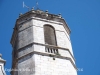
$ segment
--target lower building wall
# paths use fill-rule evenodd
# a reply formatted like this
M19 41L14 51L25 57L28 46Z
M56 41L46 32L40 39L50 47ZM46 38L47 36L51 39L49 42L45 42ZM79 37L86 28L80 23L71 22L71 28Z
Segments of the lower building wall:
M18 71L17 75L35 75L35 67L34 63L35 65L34 59L34 55L32 54L29 55L24 57L18 61ZM16 75L15 73L14 75Z
M1 64L0 67L0 75L3 75L3 72Z
M4 67L4 62L3 64L0 60L0 75L6 75L6 73Z
M45 56L34 54L35 64L35 75L77 75L77 73L75 69L69 60L57 58L56 57L54 61L53 58L54 57Z
M18 66L17 64L18 70L18 72L13 72L16 73L12 75L77 75L77 71L76 70L70 61L70 60L58 58L53 59L53 57L47 56L36 54L31 54L29 55L24 57L18 61Z

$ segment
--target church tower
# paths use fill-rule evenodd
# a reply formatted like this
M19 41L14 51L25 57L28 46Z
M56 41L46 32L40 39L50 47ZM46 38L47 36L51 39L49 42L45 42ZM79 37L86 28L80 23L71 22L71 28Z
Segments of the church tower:
M37 10L33 10L32 8L32 10L27 12L24 14L20 14L19 17L16 22L13 33L11 40L12 48L13 46L12 59L12 69L11 75L77 75L77 69L75 64L75 60L72 49L70 37L70 32L71 32L67 24L63 18L62 18L60 14L58 15L48 13L48 11Z

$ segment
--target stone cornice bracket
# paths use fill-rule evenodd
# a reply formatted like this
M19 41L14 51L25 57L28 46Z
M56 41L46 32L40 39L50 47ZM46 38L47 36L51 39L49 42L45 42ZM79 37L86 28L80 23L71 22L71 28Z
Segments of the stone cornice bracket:
M49 13L46 9L46 11L38 10L40 9L36 10L30 10L30 11L23 14L21 13L19 16L18 20L17 21L18 23L23 20L33 17L41 18L44 19L54 21L63 23L63 24L69 35L70 35L71 31L69 27L68 28L68 24L65 22L64 18L62 18L61 14L57 14L59 15Z

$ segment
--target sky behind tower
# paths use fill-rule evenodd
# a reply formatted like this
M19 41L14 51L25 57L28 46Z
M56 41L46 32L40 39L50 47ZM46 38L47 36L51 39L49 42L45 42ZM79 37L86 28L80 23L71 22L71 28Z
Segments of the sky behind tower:
M100 75L100 68L99 70L100 64L100 43L99 45L100 39L100 0L28 0L24 0L24 3L31 9L33 6L35 9L37 8L36 3L38 1L38 5L39 9L43 10L44 11L48 10L48 12L53 14L57 14L61 13L62 16L66 21L68 25L71 30L71 38L72 46L74 54L76 60L76 64L78 69L82 69L84 71L78 71L78 75ZM12 48L10 42L10 41L12 34L13 30L16 20L19 16L20 13L24 13L28 11L28 9L27 8L23 8L23 0L0 0L0 53L4 56L2 56L6 61L5 69L9 69L11 68L12 60ZM10 72L6 71L7 75L10 75Z

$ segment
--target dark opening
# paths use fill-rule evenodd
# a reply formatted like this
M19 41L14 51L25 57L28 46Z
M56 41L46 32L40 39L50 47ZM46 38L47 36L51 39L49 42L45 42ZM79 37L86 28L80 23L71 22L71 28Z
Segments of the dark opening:
M57 46L56 35L55 34L55 30L52 26L48 25L44 25L44 32L45 40L45 44L52 45L53 45ZM53 53L58 53L58 50L53 48L47 48L46 46L46 52Z

